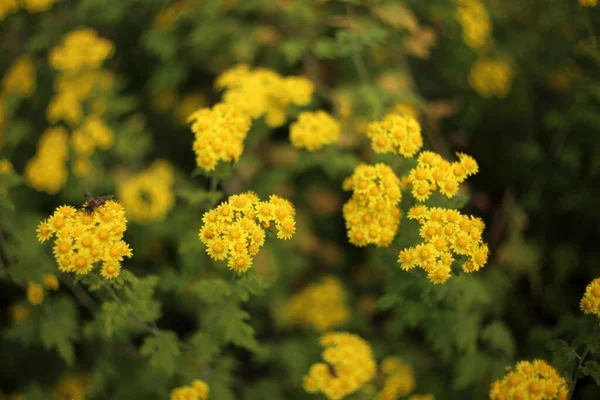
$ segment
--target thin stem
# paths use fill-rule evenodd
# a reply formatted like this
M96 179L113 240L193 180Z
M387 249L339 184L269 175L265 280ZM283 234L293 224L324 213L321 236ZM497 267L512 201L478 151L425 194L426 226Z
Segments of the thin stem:
M59 275L59 279L61 282L69 287L75 297L83 307L84 307L94 316L95 312L99 307L95 301L89 294L86 290L82 289L82 287L71 280L73 279L67 277L63 275Z
M135 312L131 312L131 314L136 323L153 335L158 336L159 334L159 330L154 322L153 325L144 322ZM102 280L104 287L108 290L112 297L119 305L119 306L123 307L124 305L123 301L119 298L115 291L107 284L105 280Z
M572 389L569 398L571 399L575 391L576 386L578 378L577 379L577 374L579 370L582 366L584 362L586 357L590 351L590 349L589 345L586 345L586 348L581 356L578 356L579 360L579 362L573 373L573 378L572 376L573 384ZM597 332L600 325L596 325L592 334L593 338L595 336Z
M353 62L357 70L360 79L364 85L369 84L370 80L369 74L365 64L361 57L360 58L359 50L356 45L356 41L352 41L353 50L352 54ZM354 15L351 7L348 2L346 5L346 13L350 21L353 21Z

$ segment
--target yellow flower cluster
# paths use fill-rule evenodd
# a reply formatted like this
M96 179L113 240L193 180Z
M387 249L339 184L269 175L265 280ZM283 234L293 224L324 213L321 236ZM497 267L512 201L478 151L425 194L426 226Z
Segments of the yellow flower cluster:
M382 387L375 400L396 400L401 396L403 397L408 395L413 392L416 386L416 383L412 367L409 365L404 363L397 357L390 356L385 358L382 362L380 367L383 378Z
M156 15L153 20L152 24L152 28L157 31L162 32L169 31L179 18L187 12L193 11L194 2L185 0L179 0L166 7L162 8Z
M479 218L463 215L457 210L433 207L429 208L423 205L412 207L407 218L417 220L421 226L419 234L425 240L416 246L407 248L400 252L398 260L403 270L408 271L418 266L427 272L429 280L434 284L446 282L450 278L452 265L454 261L453 253L468 257L463 266L463 271L468 273L477 271L487 263L489 251L488 246L482 240L482 234L484 227L483 221Z
M367 128L367 135L371 141L372 148L377 153L394 153L399 154L405 157L413 157L421 148L423 144L423 139L421 133L421 126L413 117L407 114L402 115L395 113L387 115L380 121L370 123Z
M101 64L114 53L114 45L108 40L98 37L95 30L87 28L81 28L65 34L62 39L61 44L57 47L52 49L49 54L49 63L55 69L61 71L66 74L72 75L87 70L95 70L101 67Z
M488 98L494 96L503 98L507 96L511 89L513 77L513 71L510 65L506 62L501 60L484 59L480 59L473 64L469 73L468 80L470 85L480 96Z
M481 0L455 0L459 7L457 14L457 18L462 28L462 33L463 39L468 46L476 50L481 50L487 46L491 41L492 29L492 22L486 8Z
M232 162L238 162L244 148L243 143L250 128L251 124L250 118L233 105L219 103L210 108L202 108L191 115L188 120L192 123L191 128L195 135L193 146L198 167L208 171L213 171L219 161Z
M238 272L245 272L252 266L253 258L264 244L266 236L265 229L271 227L271 222L275 223L278 239L290 239L296 230L295 210L292 204L287 200L275 195L271 195L268 201L261 201L257 195L251 192L245 193L231 196L217 207L205 213L202 218L203 224L199 233L200 240L207 246L207 254L213 259L217 261L228 259L228 267Z
M323 335L320 340L321 344L325 349L322 354L324 362L319 362L312 365L308 373L304 378L303 387L309 393L322 392L329 400L338 400L358 390L375 376L377 368L371 349L368 343L357 335L344 332L337 332Z
M551 400L555 399L562 400L566 400L568 396L568 392L566 380L560 376L556 370L543 360L534 360L533 362L523 361L517 363L514 370L510 372L501 380L496 381L492 383L490 393L490 400L496 400L538 399Z
M0 159L0 175L5 174L7 174L13 171L13 167L11 162L9 160L5 159Z
M587 285L585 293L580 303L580 307L585 314L593 314L600 317L600 278L595 278L591 283Z
M417 166L410 171L406 182L411 189L411 192L414 198L421 202L426 201L437 188L447 198L452 198L457 194L460 184L468 177L478 172L478 163L471 157L462 153L456 153L459 161L450 163L442 158L439 154L429 151L424 151L419 154Z
M41 222L37 229L37 239L43 243L55 235L53 252L60 271L67 272L74 272L81 275L89 273L96 263L101 263L100 275L106 279L111 279L119 276L121 268L121 262L125 257L132 258L132 251L127 243L121 239L126 228L127 221L123 207L116 201L108 200L91 212L88 212L84 209L78 210L70 206L61 206L57 208L51 217Z
M287 306L287 315L293 321L304 326L312 327L320 332L329 331L347 320L351 312L350 308L344 304L344 291L341 282L334 276L328 275L323 278L321 282L310 285L293 296Z
M35 92L36 86L36 69L31 57L27 56L21 56L14 61L9 69L5 74L2 80L2 88L3 94L15 93L25 98L30 97Z
M300 148L304 148L311 152L319 149L326 145L339 141L340 133L340 127L339 123L324 111L320 110L315 112L301 112L297 121L290 125L290 140L293 146Z
M431 394L414 394L416 395L412 395L407 399L410 400L435 400L435 396L434 396Z
M176 388L172 390L170 396L170 400L207 400L209 392L209 386L203 381L197 379L193 381L191 386L185 386Z
M44 294L44 289L41 284L33 282L29 282L27 288L27 297L29 302L33 305L38 305L43 302ZM58 280L56 276L51 274L45 274L42 279L45 287L50 290L58 290L59 286Z
M583 7L595 7L597 4L597 0L578 0L579 4Z
M72 148L77 156L72 164L72 168L75 175L82 176L88 172L90 163L89 159L97 147L104 151L110 149L114 143L114 136L112 130L96 115L89 115L82 123L79 128L73 131L70 139Z
M91 380L89 376L85 375L66 375L58 382L55 389L54 398L56 400L84 400L87 388L89 385Z
M131 219L140 222L145 223L162 220L173 207L175 202L175 198L172 187L174 180L174 173L172 168L166 161L158 160L152 163L149 168L124 181L119 185L118 196L124 207Z
M34 188L39 191L45 191L50 194L56 194L66 183L68 172L67 166L68 152L68 133L63 127L51 127L42 133L37 145L37 151L35 155L27 161L25 168L25 177L28 183Z
M264 115L266 124L271 127L278 127L285 124L288 107L292 104L303 106L310 103L314 89L312 82L306 78L298 76L283 77L276 72L265 68L250 69L248 65L242 64L227 70L218 77L215 83L216 89L225 90L222 101L239 109L253 119L257 119Z
M61 0L2 0L0 3L0 22L9 14L18 12L22 2L22 6L28 13L34 13L43 12L49 10L53 5L53 4Z
M360 247L370 244L374 244L379 247L386 247L391 243L399 227L401 213L398 205L401 199L400 181L396 176L391 168L385 164L380 163L373 166L362 164L357 166L352 176L346 179L343 184L344 190L353 190L353 194L350 200L344 204L343 211L349 242Z

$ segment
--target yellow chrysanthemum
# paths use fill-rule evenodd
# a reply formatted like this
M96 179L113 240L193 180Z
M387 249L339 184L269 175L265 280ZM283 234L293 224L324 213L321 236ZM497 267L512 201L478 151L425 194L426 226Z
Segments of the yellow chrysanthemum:
M367 134L371 141L371 145L376 153L396 153L408 158L413 157L421 148L423 144L423 139L421 133L421 126L413 117L407 114L398 114L394 113L386 115L381 121L370 123L367 128Z
M488 98L494 96L504 98L510 93L514 72L510 64L502 60L480 59L473 64L469 73L468 81L471 86L480 96Z
M502 400L523 399L528 398L535 399L566 400L568 396L568 390L566 380L559 375L558 372L545 361L541 360L534 360L533 362L525 361L518 362L513 370L510 372L501 380L494 381L491 386L490 395L490 400Z
M38 305L42 303L44 296L44 292L43 288L40 284L36 283L29 282L27 289L27 297L29 301L32 305Z
M341 126L326 112L320 110L315 112L302 112L299 116L297 121L290 125L290 140L293 145L298 148L304 148L310 151L318 150L324 146L339 141Z

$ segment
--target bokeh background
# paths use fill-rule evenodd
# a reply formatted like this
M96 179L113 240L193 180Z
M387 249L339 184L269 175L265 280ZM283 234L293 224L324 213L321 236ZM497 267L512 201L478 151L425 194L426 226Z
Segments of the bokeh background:
M585 315L579 305L588 284L598 276L600 200L600 16L595 0L500 1L496 0L415 1L357 0L78 0L0 0L0 262L0 393L30 399L165 399L173 388L200 378L210 383L212 399L318 399L302 389L302 378L320 357L319 334L332 329L356 333L369 342L378 361L395 355L410 367L395 398L407 398L414 393L432 393L436 399L489 398L490 385L519 360L545 359L566 379L573 399L600 399L596 315ZM390 162L400 175L414 165L400 157L373 153L365 127L389 112L408 113L420 122L426 148L454 161L456 151L470 154L479 163L479 172L463 184L455 200L433 199L431 205L456 208L483 219L491 257L486 267L474 274L460 274L442 285L432 285L420 271L400 271L396 251L416 243L418 226L404 217L391 249L350 245L340 209L350 196L341 186L359 162ZM193 348L178 355L139 352L148 333L102 308L111 298L91 281L74 283L72 275L58 273L50 245L37 242L35 228L60 205L83 206L85 191L100 195L115 194L125 207L129 222L124 236L135 254L123 267L143 280L138 287L118 292L161 330L172 332ZM215 82L225 71L241 64L271 70L283 77L300 76L315 84L310 105L289 107L281 124L255 119L238 163L207 173L198 168L192 146L195 137L186 119L196 110L217 104L223 97ZM291 241L267 240L246 281L230 281L231 270L210 260L197 236L204 212L230 195L252 190L264 199L273 193L291 200L296 208L297 231ZM292 146L288 128L302 111L323 109L341 124L340 141L314 153ZM41 282L45 273L59 276L59 290L47 290L41 306L32 306L26 295L29 282ZM307 296L294 312L290 305L308 285L330 281L330 292ZM75 47L64 46L67 33L85 32ZM327 318L338 306L348 315L336 323ZM68 72L85 63L87 70L76 80ZM405 214L413 203L407 191L400 206ZM347 398L376 398L376 394L360 393ZM253 92L244 100L252 104Z

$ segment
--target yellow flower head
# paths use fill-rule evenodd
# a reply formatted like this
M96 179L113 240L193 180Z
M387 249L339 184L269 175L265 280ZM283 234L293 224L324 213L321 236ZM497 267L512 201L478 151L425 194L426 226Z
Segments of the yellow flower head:
M423 144L423 139L421 133L421 126L413 117L408 114L401 114L393 113L385 116L382 121L374 122L370 123L367 128L367 134L370 139L373 150L377 153L396 153L408 158L413 157L421 148Z
M400 181L389 166L382 164L371 166L364 163L356 167L353 175L346 179L344 183L344 189L353 191L353 197L342 207L348 236L350 243L360 247L373 243L379 247L386 247L391 243L398 229L401 213L398 205L401 199Z
M56 276L52 274L47 274L43 276L43 278L44 284L47 289L52 290L58 290L59 286L59 282Z
M29 301L32 305L38 305L42 303L44 296L44 292L43 288L40 284L36 283L29 282L27 289L27 297Z
M191 386L184 386L176 388L172 390L170 396L170 400L207 400L209 392L210 392L209 387L204 381L197 379L193 381Z
M320 340L325 349L322 354L323 361L312 365L308 373L304 378L303 387L308 393L323 393L329 400L338 400L358 390L375 376L377 369L375 361L369 344L357 335L343 332L325 334Z
M525 398L567 400L568 391L566 380L559 375L558 372L545 361L541 360L534 360L533 362L523 361L517 363L514 370L510 372L501 380L494 381L491 386L490 395L490 399L497 400Z
M38 240L43 243L55 235L53 253L60 271L67 272L74 272L81 275L89 273L97 263L103 262L101 275L108 279L118 276L121 267L120 263L125 257L132 258L132 252L127 243L122 240L123 234L126 229L127 220L125 216L125 211L121 204L113 200L108 200L97 207L91 212L69 206L61 206L56 209L52 216L40 223L37 229Z
M271 227L271 221L275 225L278 239L290 239L296 231L295 210L292 204L287 200L275 195L271 195L268 201L260 201L257 195L251 192L247 192L238 195L234 195L214 209L204 213L202 218L203 224L199 233L199 238L206 246L206 252L213 259L217 261L226 260L229 268L238 272L246 272L252 265L253 257L257 255L265 240L265 228Z
M67 168L68 150L68 133L63 127L53 127L47 129L41 136L38 142L36 154L28 161L25 167L25 177L28 183L34 188L39 191L44 191L50 194L56 194L66 183L68 172Z
M375 400L397 399L406 396L413 392L416 386L416 383L412 367L409 365L404 363L397 357L386 357L382 362L380 368L383 375L383 381L381 389Z
M24 8L30 13L35 13L48 11L52 7L54 3L58 2L60 0L22 0Z
M74 74L83 70L98 69L105 60L112 56L114 52L114 45L108 40L98 37L95 30L87 28L81 28L70 32L64 35L59 46L52 49L49 54L49 63L54 69L62 71L68 74Z
M502 60L484 59L483 58L476 61L471 68L468 79L470 85L480 96L488 98L494 96L504 98L510 93L514 72L511 66L508 62Z
M578 0L579 4L583 7L595 7L597 4L597 0Z
M457 13L457 18L462 28L462 35L465 42L468 46L476 50L482 50L490 44L493 26L488 12L481 0L454 0L459 6Z
M213 171L219 161L232 162L237 162L242 154L244 147L243 143L250 128L251 122L250 118L233 106L224 103L220 103L210 108L203 108L190 115L191 128L195 135L195 140L193 144L193 149L196 155L196 162L199 168L209 171Z
M304 326L310 326L320 332L324 332L332 329L346 321L349 317L351 312L350 308L344 304L344 291L341 282L333 276L325 276L321 282L310 285L299 292L293 295L288 304L286 311L289 318L293 321Z
M157 160L147 169L122 182L119 186L118 192L118 196L131 219L139 222L146 223L162 220L171 210L175 203L175 197L172 189L174 173L172 167L164 161Z
M23 97L30 97L35 92L36 86L36 70L32 59L28 56L22 56L15 60L8 71L7 71L2 80L2 88L5 93L16 93Z
M583 298L581 299L580 306L582 310L585 314L593 314L600 317L600 278L595 278L591 283L587 285Z
M303 112L299 115L298 120L291 125L290 130L290 140L293 145L298 148L304 148L310 151L318 150L324 146L338 141L340 136L340 125L326 112L320 110L315 112Z

